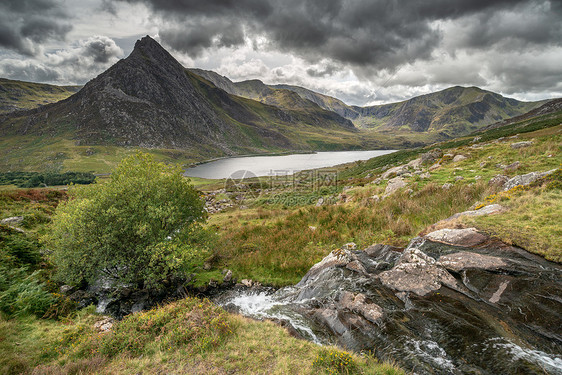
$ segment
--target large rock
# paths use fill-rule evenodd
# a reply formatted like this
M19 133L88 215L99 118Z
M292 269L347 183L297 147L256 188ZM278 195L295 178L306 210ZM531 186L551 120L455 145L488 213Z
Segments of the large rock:
M456 285L456 279L442 267L437 264L436 260L416 248L409 248L404 252L397 265L390 270L382 272L378 277L385 286L394 290L402 292L412 292L420 296L423 296L431 292L439 290L443 284L455 289Z
M445 228L429 233L424 237L433 241L445 243L458 246L469 247L473 247L483 243L488 240L488 236L484 235L479 232L474 228L455 229L451 229Z
M527 174L521 175L516 176L508 180L503 186L503 190L506 191L511 189L519 185L523 185L523 186L531 184L539 179L551 174L553 173L558 169L554 169L544 172L531 172Z
M402 177L396 177L392 179L388 181L388 183L385 190L384 197L386 197L392 194L398 190L407 186L407 184Z
M443 153L441 149L437 148L421 155L421 162L423 165L432 164L443 156Z
M466 156L462 155L458 154L460 155L455 155L453 159L453 162L458 162L466 160L467 158Z
M511 148L516 149L517 149L530 146L534 143L531 141L520 141L522 142L518 142L511 144Z
M0 224L11 226L17 226L23 223L24 217L22 216L13 216L15 217L10 217L0 220Z
M366 319L373 323L375 323L384 316L383 311L381 307L374 303L370 303L366 302L366 297L364 294L360 293L356 295L348 291L344 291L340 297L339 304L341 308L348 309L361 315Z
M391 168L384 172L381 176L382 179L387 179L393 176L399 176L409 171L408 165L402 165L395 167Z

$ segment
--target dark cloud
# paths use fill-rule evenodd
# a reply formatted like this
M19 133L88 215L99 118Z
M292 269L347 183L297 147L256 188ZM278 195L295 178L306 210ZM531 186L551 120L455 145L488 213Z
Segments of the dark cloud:
M315 64L319 56L360 68L392 70L403 64L432 58L432 53L442 44L443 32L437 23L449 21L466 21L457 45L476 48L514 40L521 44L559 44L562 38L560 22L560 5L555 1L531 0L446 0L422 1L352 0L213 0L206 1L190 0L176 1L166 0L120 0L130 3L143 3L161 17L160 36L163 42L180 51L196 56L204 49L219 46L235 46L244 43L245 39L266 36L270 48L295 53ZM510 10L520 10L520 22L510 16Z
M36 55L40 50L41 44L49 40L63 40L67 34L71 29L67 16L62 9L62 4L60 0L3 0L0 4L0 47L12 50L25 55Z
M96 36L80 42L75 48L61 50L45 55L39 60L25 60L10 58L6 58L0 61L0 75L7 78L38 82L61 83L84 83L103 71L116 62L123 55L123 51L115 43L112 39L104 36Z

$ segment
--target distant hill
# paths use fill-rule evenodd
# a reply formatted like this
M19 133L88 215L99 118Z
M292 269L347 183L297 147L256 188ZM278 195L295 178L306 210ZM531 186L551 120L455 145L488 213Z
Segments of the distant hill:
M0 113L8 113L18 110L22 110L36 108L43 105L53 103L67 98L80 90L81 86L60 86L20 81L6 79L0 77Z
M89 82L77 93L62 101L28 111L5 115L0 120L0 133L1 137L14 136L61 137L72 140L78 145L106 145L203 151L216 156L269 151L356 148L361 147L359 139L340 142L342 137L351 139L356 130L350 121L311 102L304 107L293 105L282 108L231 95L207 80L187 70L154 40L147 36L138 41L132 53ZM289 100L301 100L298 95L289 92Z
M464 87L456 86L441 91L420 96L401 102L367 107L349 106L340 100L302 87L289 85L268 85L258 80L235 82L214 72L197 69L194 71L230 93L284 108L287 103L283 100L287 90L297 93L302 99L312 102L325 109L351 120L359 128L370 129L387 132L410 132L431 134L441 139L452 138L470 133L498 121L523 114L547 102L523 102L504 97L498 94L475 87Z

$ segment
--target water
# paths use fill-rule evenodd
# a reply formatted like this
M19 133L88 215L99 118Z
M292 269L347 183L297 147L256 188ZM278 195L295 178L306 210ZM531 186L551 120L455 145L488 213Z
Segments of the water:
M256 176L287 175L304 170L330 167L341 164L362 160L367 160L379 156L394 152L397 150L373 150L369 151L348 151L326 152L319 152L311 154L298 154L279 156L262 156L242 157L223 159L203 164L197 166L186 170L185 175L191 177L196 177L214 179L229 178L235 171L247 171Z

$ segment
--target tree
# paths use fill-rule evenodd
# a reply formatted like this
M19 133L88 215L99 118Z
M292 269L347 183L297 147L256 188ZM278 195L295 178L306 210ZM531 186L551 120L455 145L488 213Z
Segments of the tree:
M50 232L44 236L43 240L51 251L50 257L56 268L56 278L63 282L76 285L84 281L92 283L102 277L116 284L132 284L138 287L153 286L178 272L198 255L190 240L198 229L198 223L205 220L204 204L198 193L183 175L180 166L169 166L155 161L150 155L140 152L123 160L113 172L108 182L98 181L94 184L80 187L74 186L69 190L69 200L59 205L55 212Z

